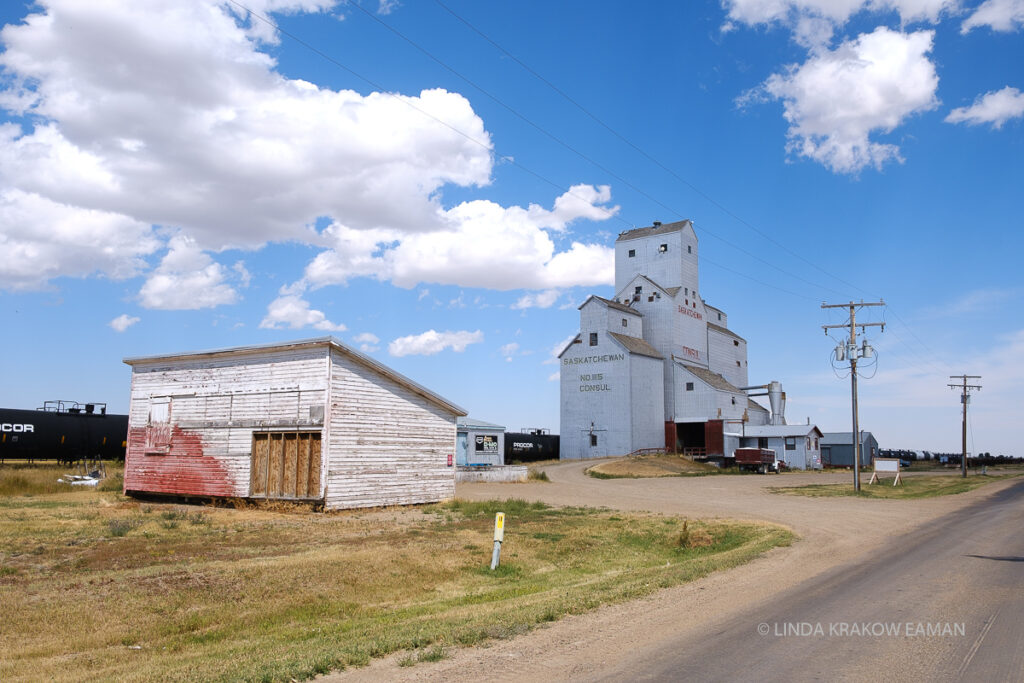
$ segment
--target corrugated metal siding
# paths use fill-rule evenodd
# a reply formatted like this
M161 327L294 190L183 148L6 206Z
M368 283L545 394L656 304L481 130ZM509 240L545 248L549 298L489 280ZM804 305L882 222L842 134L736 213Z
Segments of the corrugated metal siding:
M339 351L331 351L331 383L328 425L329 437L324 448L327 465L325 506L331 509L423 503L443 500L454 496L455 469L448 466L448 458L455 450L456 416L408 389L358 363Z
M326 348L296 350L260 352L213 360L180 359L137 364L133 367L129 425L129 440L125 469L125 490L183 495L248 496L253 430L319 427L321 420L311 416L311 408L323 408L326 402ZM151 399L170 396L171 445L166 455L147 454L145 446Z

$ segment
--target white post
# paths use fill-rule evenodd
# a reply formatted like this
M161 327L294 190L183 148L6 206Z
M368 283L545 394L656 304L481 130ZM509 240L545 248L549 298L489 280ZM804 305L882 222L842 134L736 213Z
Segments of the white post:
M490 569L493 571L499 565L501 545L503 541L504 531L504 512L496 513L495 521L494 544Z

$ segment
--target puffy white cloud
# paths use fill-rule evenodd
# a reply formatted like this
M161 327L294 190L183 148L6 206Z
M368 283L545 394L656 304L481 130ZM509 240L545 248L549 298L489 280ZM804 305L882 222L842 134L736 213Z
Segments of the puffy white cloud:
M345 325L331 322L321 310L310 309L310 303L297 295L289 294L283 294L268 305L268 310L267 314L260 323L259 327L265 329L301 329L307 327L327 331L343 331L347 329Z
M122 333L132 326L140 321L140 317L130 316L127 314L122 314L109 322L108 325L117 332Z
M934 64L926 56L932 49L933 31L920 31L907 34L880 27L873 32L843 43L832 51L824 50L812 55L803 64L791 66L786 72L772 75L761 87L760 94L783 101L785 118L789 122L787 150L791 153L814 160L839 173L855 173L870 165L880 169L887 161L902 161L897 145L874 142L870 138L873 133L889 133L909 116L938 107L936 95L938 80Z
M503 290L548 288L610 284L614 281L614 251L607 246L574 242L566 250L558 251L549 231L560 232L577 219L606 219L618 212L618 207L602 207L588 202L606 202L611 198L608 189L577 185L555 200L554 209L549 211L537 205L504 207L487 200L465 202L438 214L444 227L428 232L407 232L384 229L360 230L336 224L325 229L324 234L333 244L333 248L318 254L306 268L303 284L314 287L343 283L354 277L368 276L411 289L422 282Z
M974 103L970 106L957 108L951 111L944 121L952 123L966 123L970 125L978 125L988 123L992 124L993 128L998 129L1009 120L1024 116L1024 93L1013 87L1007 86L1000 90L988 92L976 98Z
M193 239L184 235L177 235L169 241L169 249L159 265L148 278L140 290L140 301L145 308L171 310L194 310L234 303L239 299L236 290L224 280L232 275L227 268L216 262L198 246ZM236 263L234 270L245 283L249 275L241 263Z
M519 298L511 307L513 309L542 308L542 309L551 307L560 296L559 290L552 289L532 294L526 294Z
M271 28L229 3L212 0L156 0L127 4L115 1L39 0L36 13L2 30L0 107L32 123L3 125L0 129L0 192L36 196L67 211L94 212L120 231L114 242L140 243L141 249L100 259L56 260L33 277L17 276L13 286L35 286L57 275L83 275L83 262L111 276L122 277L134 256L157 248L137 238L150 224L177 228L204 248L255 247L268 241L319 240L310 227L318 217L329 216L352 229L416 231L444 228L438 192L445 184L486 185L492 168L490 136L464 96L437 89L412 96L332 90L282 76L262 46L277 40ZM335 6L335 0L262 0L247 4L257 11L315 11ZM23 241L46 241L53 225L46 217L26 215L19 228ZM11 239L5 223L2 237Z
M961 29L962 33L966 33L975 28L987 26L996 31L1008 32L1018 30L1024 26L1024 0L985 0L963 23Z
M511 362L519 350L519 344L515 342L511 342L504 345L499 348L499 353L505 358L506 362Z
M355 342L360 344L360 350L370 353L379 350L378 343L379 345L380 340L377 336L371 333L363 333L356 335L353 339Z
M884 13L896 12L903 23L922 22L937 23L942 15L957 12L960 4L959 0L723 0L722 5L726 9L728 18L722 31L733 31L737 22L752 26L774 24L785 26L792 30L797 41L808 46L822 45L830 40L835 27L845 25L853 16L862 12Z
M453 331L438 332L432 329L418 335L411 335L395 339L389 345L389 353L394 356L419 355L433 355L449 348L456 352L463 352L469 344L483 342L484 334L479 330L473 332L465 331Z
M161 244L150 226L120 214L62 204L33 193L11 188L0 189L0 278L0 289L21 290L42 288L49 280L62 276L82 277L98 273L114 279L133 277L147 266L143 257L157 250ZM0 139L0 151L5 143Z

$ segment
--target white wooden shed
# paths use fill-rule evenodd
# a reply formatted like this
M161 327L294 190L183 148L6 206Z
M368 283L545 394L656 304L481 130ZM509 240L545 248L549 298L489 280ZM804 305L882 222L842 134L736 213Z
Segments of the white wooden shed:
M124 479L124 493L321 501L326 509L337 509L434 502L454 497L454 455L457 417L467 414L463 409L373 359L330 337L284 343L124 359L132 368L130 415Z

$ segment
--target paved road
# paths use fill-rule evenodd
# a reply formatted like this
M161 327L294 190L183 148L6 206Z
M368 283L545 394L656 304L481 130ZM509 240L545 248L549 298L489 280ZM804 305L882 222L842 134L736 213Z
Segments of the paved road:
M750 613L737 616L707 632L664 643L657 653L644 652L642 658L625 659L602 671L601 680L745 681L896 680L947 681L1024 681L1024 481L928 525L926 529L897 538L864 559L844 565L783 592Z

